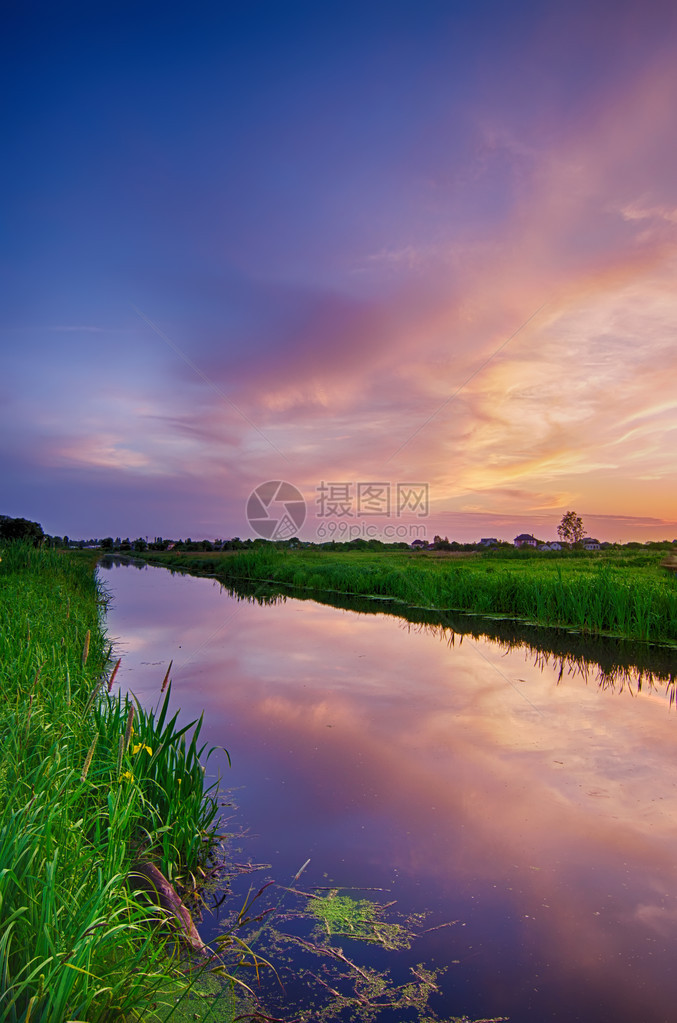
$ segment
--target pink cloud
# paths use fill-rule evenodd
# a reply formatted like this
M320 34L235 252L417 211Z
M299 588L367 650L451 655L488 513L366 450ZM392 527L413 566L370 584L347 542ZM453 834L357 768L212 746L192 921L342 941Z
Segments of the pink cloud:
M135 336L148 341L142 386L129 380L133 345L127 341L121 366L113 358L102 390L78 396L77 409L65 391L45 410L39 393L25 403L33 432L51 437L35 460L75 469L102 468L188 478L206 498L220 489L242 504L257 482L287 477L311 497L321 479L423 480L429 483L439 530L471 540L479 524L510 522L510 529L545 527L570 505L615 524L624 518L649 537L677 519L673 478L677 412L674 401L677 243L677 135L673 129L677 76L671 63L659 61L595 96L583 120L499 123L490 109L479 114L475 163L440 167L437 178L416 179L424 203L434 200L442 224L435 234L394 210L392 235L373 251L357 252L333 290L249 281L247 297L257 314L200 330L169 322L166 333L190 355L191 367L140 328ZM509 183L501 215L486 223L462 219L466 183L500 171Z

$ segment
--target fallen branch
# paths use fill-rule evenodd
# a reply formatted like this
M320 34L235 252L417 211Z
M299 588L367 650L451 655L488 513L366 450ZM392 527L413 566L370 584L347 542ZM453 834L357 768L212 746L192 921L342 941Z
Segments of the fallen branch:
M190 913L172 885L155 865L147 861L140 861L135 864L134 870L130 876L138 879L140 883L139 887L146 891L154 902L173 916L178 923L183 938L192 950L203 955L210 954L206 946L200 937Z

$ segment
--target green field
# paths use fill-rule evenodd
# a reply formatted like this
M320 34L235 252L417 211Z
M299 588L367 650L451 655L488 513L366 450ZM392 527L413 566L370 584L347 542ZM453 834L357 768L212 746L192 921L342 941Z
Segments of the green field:
M660 567L665 555L660 551L612 550L598 553L570 552L560 555L521 551L498 551L462 556L431 552L304 550L283 549L272 544L262 544L250 551L221 553L144 552L143 560L199 574L210 574L227 584L269 582L317 593L336 593L396 600L411 607L461 611L490 616L498 615L548 626L560 627L596 635L609 635L657 643L677 643L677 574Z
M60 1023L73 1021L193 1019L193 980L186 969L185 944L178 921L145 894L136 871L142 863L152 863L183 893L188 878L207 866L214 848L217 802L204 788L198 723L180 729L168 713L168 687L156 713L144 711L128 697L110 697L107 686L112 666L101 620L106 598L96 584L93 561L17 543L0 548L0 951L0 1019L9 1023ZM218 985L226 1002L231 1000L228 986ZM181 1009L191 1000L190 1016Z

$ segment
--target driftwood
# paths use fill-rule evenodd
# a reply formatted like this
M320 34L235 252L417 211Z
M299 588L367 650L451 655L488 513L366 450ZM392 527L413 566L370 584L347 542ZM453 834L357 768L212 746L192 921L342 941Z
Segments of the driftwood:
M172 885L155 865L147 861L139 861L134 866L134 870L130 876L137 881L137 886L147 892L152 900L163 909L173 916L177 922L183 938L193 951L207 955L209 951L200 937L190 913Z

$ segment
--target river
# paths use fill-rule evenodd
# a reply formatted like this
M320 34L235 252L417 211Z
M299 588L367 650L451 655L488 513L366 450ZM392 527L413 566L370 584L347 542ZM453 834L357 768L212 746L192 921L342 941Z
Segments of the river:
M107 614L108 633L123 661L116 681L148 705L156 699L168 662L173 659L172 705L186 720L205 712L204 741L228 748L233 766L217 754L209 764L237 805L231 825L248 830L239 846L242 858L269 865L252 884L273 878L286 885L307 860L303 885L386 889L382 901L396 900L396 910L429 914L412 949L384 954L375 960L405 980L412 964L423 962L443 970L433 1003L440 1018L504 1016L517 1023L556 1021L595 1023L672 1023L677 1017L677 972L673 967L677 932L677 713L664 684L638 686L631 672L619 683L600 685L595 668L539 654L534 648L404 621L389 614L366 614L293 598L267 605L235 599L212 580L111 563L100 574L114 598ZM389 1023L405 1018L395 1009L377 1017ZM209 939L220 925L207 917L204 932Z

